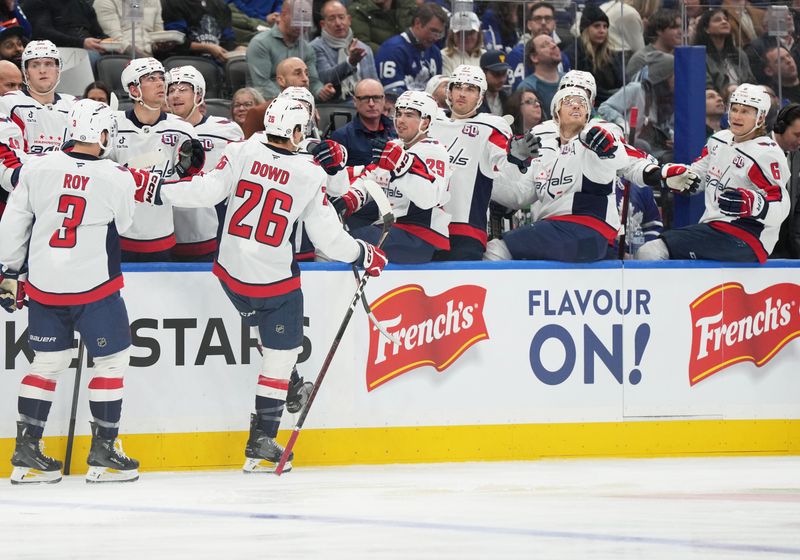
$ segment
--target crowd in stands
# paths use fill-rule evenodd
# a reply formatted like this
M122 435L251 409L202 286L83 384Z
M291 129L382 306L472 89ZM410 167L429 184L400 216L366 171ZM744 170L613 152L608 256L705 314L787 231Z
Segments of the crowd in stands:
M0 95L24 86L20 69L22 49L31 40L51 40L57 47L86 49L95 71L107 55L154 58L167 63L171 57L195 57L211 64L207 92L218 91L219 105L206 98L205 112L228 116L244 130L245 138L260 128L266 103L291 86L309 89L316 103L318 135L332 138L348 147L349 165L369 164L374 137L395 138L391 116L393 101L406 90L428 92L437 103L440 117L451 114L447 98L448 78L459 65L472 65L484 71L487 86L479 112L498 116L511 115L513 132L518 135L551 118L551 103L566 72L573 70L589 71L597 82L591 113L616 125L627 135L632 124L637 128L636 146L664 163L673 161L674 121L674 51L682 43L706 47L706 123L709 136L729 127L728 106L730 94L742 83L762 84L772 99L765 126L770 133L782 106L800 101L800 0L765 2L743 0L623 0L565 2L474 2L473 11L453 13L450 0L136 0L134 13L128 0L0 0ZM89 83L83 96L109 103L115 91L123 104L130 103L117 80ZM783 34L770 33L770 5L789 7ZM669 214L672 195L654 191L662 213ZM246 65L245 76L234 80L232 67ZM667 215L658 220L639 219L636 227L653 222L660 228ZM627 122L632 108L638 109L638 121ZM800 244L782 255L800 256ZM518 213L513 223L528 219ZM790 193L797 179L791 175ZM795 220L793 206L788 220Z

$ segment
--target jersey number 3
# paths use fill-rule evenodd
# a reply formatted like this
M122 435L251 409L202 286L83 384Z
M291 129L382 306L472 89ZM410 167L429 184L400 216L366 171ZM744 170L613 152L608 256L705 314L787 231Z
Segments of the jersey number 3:
M77 242L76 235L76 230L83 220L86 208L86 199L77 196L69 195L62 195L59 199L57 211L61 214L65 214L62 224L52 235L50 241L50 246L56 248L74 248Z
M292 209L293 199L289 194L273 189L268 189L255 230L254 237L256 241L276 248L281 245L289 224L287 216L276 212L280 210L287 213ZM236 209L231 218L228 233L234 236L249 239L253 236L253 227L242 223L245 219L258 205L262 200L264 193L264 189L262 185L242 179L237 185L236 198L243 198L241 205Z

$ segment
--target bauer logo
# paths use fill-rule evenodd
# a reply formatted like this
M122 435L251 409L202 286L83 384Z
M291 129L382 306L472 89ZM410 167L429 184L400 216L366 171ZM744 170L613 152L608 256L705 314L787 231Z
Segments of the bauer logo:
M776 284L754 294L748 294L740 283L726 283L713 288L700 296L690 304L692 323L692 343L689 370L690 385L694 385L725 368L742 361L750 361L759 367L767 363L789 342L800 335L800 315L797 310L800 299L800 285L788 283Z
M367 390L370 391L406 372L429 364L440 372L452 365L464 352L477 342L489 338L483 314L486 290L480 286L466 285L457 287L435 296L428 296L420 285L409 284L397 288L385 294L372 303L371 307L376 318L396 340L397 345L381 334L375 326L370 323L370 342L366 373Z

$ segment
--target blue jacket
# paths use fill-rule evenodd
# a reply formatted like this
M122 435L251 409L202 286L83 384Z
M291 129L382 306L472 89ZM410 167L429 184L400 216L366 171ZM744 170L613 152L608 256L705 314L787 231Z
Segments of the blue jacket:
M387 117L381 116L380 121L383 129L374 132L365 128L359 116L357 114L355 119L343 127L335 130L331 135L331 139L345 146L348 152L348 159L345 165L366 165L372 162L372 147L370 140L374 138L397 138L392 121Z

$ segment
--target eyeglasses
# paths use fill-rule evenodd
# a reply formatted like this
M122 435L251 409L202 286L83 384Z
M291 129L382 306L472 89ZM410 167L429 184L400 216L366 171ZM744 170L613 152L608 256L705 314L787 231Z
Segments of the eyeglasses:
M538 23L549 23L553 22L555 18L552 16L535 16L529 19Z
M235 109L246 108L248 109L251 108L255 106L255 103L251 101L247 101L249 102L243 102L235 103L231 106Z
M384 99L385 95L373 95L371 96L368 95L364 96L353 96L358 101L367 103L371 101L371 102L378 103Z

